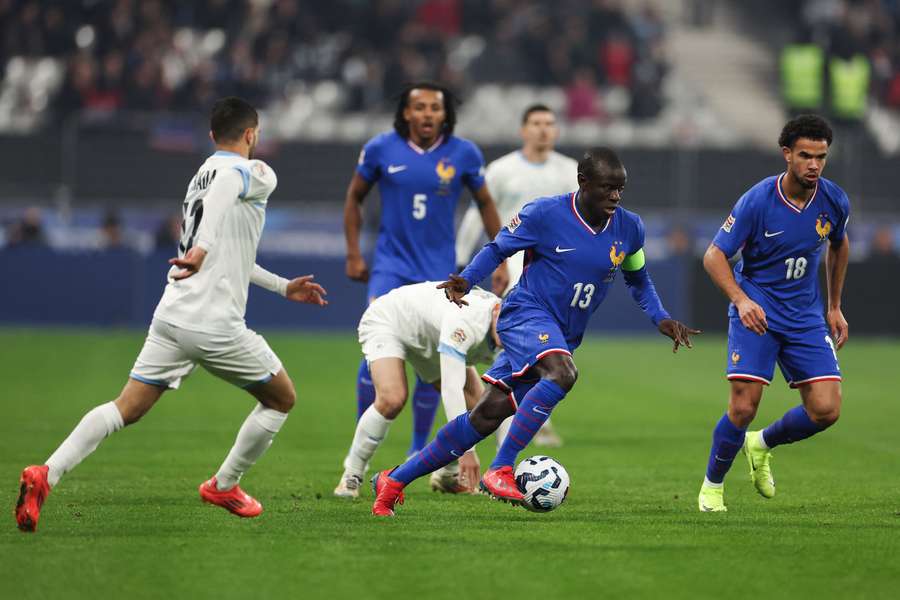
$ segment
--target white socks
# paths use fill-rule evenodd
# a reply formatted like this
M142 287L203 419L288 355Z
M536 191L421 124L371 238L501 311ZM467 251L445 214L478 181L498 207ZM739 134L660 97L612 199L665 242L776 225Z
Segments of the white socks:
M289 414L263 407L259 402L244 422L238 433L235 443L216 475L217 489L223 491L230 489L238 483L242 475L261 457L271 444L276 433L280 430Z
M359 419L352 444L348 454L344 461L344 468L347 473L362 477L371 458L386 436L393 420L386 418L379 413L372 403Z
M495 432L496 440L496 444L498 449L501 447L508 433L510 428L513 421L514 415L505 419L497 429Z
M45 464L49 467L48 480L51 487L55 486L63 475L70 471L95 450L103 439L115 432L123 428L124 424L121 414L113 401L95 407L87 413L71 433L48 459Z

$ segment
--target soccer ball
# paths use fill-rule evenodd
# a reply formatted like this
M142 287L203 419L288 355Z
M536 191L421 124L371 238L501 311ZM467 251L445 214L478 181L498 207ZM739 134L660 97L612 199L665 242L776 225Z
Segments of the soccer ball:
M524 496L523 506L532 512L549 512L562 504L568 493L570 482L569 475L563 466L553 458L539 455L528 458L520 462L515 471L515 480L519 489Z

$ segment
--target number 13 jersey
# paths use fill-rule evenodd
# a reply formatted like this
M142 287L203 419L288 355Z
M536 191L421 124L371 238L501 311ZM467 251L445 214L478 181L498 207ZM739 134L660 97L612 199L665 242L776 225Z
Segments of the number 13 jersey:
M834 245L842 242L850 212L849 201L845 192L832 181L821 177L805 206L801 209L789 202L783 188L784 174L763 179L742 196L712 241L729 258L742 249L742 258L734 267L735 279L747 295L764 309L770 328L782 332L813 327L823 323L823 307L818 278L822 244L827 240ZM730 305L729 316L738 317L736 307Z
M182 208L183 212L182 235L178 249L179 256L183 256L194 246L208 251L200 271L188 278L176 281L171 277L181 269L173 266L168 273L168 283L154 314L155 318L188 330L210 333L233 333L246 327L244 319L251 271L255 265L257 248L265 222L265 211L269 197L277 185L277 179L273 170L262 161L246 159L235 153L219 151L208 158L190 181Z

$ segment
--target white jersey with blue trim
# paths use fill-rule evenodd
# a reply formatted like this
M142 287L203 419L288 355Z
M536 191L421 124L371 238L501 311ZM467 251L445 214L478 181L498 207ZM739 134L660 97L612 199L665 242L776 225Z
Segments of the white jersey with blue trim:
M407 350L407 358L421 375L440 374L440 354L448 354L459 358L469 365L491 362L494 357L494 343L490 336L493 308L501 302L500 297L475 287L466 297L468 305L460 307L448 301L442 288L437 290L438 280L398 287L377 299L368 307L360 322L389 326Z
M208 252L200 270L189 278L176 281L171 276L181 269L173 266L168 275L168 283L154 314L155 318L188 330L210 333L234 332L243 328L251 272L255 264L257 248L265 222L265 211L269 197L277 185L276 174L267 164L259 160L248 160L233 152L218 151L207 159L190 181L183 204L182 236L178 248L179 256L184 256L194 245Z

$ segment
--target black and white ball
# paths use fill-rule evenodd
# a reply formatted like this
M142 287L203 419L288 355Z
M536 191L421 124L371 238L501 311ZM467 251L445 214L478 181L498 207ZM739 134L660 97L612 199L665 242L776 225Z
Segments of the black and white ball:
M539 455L528 458L520 462L515 471L515 479L518 487L524 496L523 506L529 510L536 512L549 512L562 504L568 493L570 482L569 475L563 466L553 458Z

